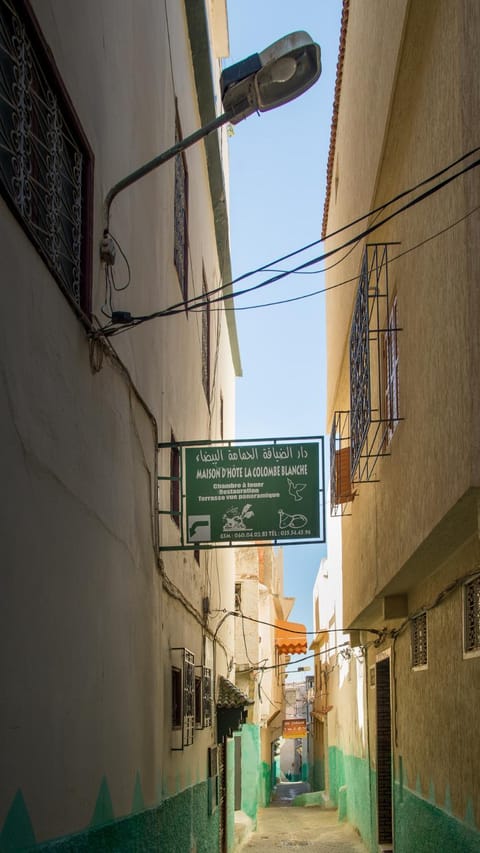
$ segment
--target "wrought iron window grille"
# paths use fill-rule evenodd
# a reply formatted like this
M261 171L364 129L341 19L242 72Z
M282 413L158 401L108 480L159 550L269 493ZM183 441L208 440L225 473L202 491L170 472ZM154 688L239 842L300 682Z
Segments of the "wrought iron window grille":
M411 623L411 663L412 669L425 669L428 664L428 651L427 628L427 613L424 612L412 618Z
M172 674L180 673L176 680L180 682L175 692L174 687L175 681L172 677L172 750L177 751L182 750L193 743L195 723L195 663L193 653L183 647L171 648L172 664Z
M201 729L212 726L212 672L210 668L203 665L195 667L197 674L195 677L195 729Z
M464 654L480 654L480 574L464 585Z
M210 409L211 361L211 316L210 303L208 297L208 289L205 274L203 272L202 288L202 292L205 303L202 312L202 383L207 403Z
M185 153L181 152L175 156L174 210L174 262L177 272L182 295L185 302L188 298L188 174ZM177 112L175 130L175 143L177 144L182 138L179 118Z
M23 1L0 0L0 190L5 200L60 285L79 307L89 312L89 289L87 285L89 240L87 232L91 194L91 153L36 24Z
M330 435L331 515L345 515L350 513L351 504L357 493L355 484L378 481L376 468L379 458L390 454L390 445L394 430L400 421L398 391L398 360L397 333L402 330L397 325L397 301L390 302L389 285L388 254L389 244L372 244L365 247L350 332L350 411L335 411Z
M366 246L363 258L350 334L350 425L351 475L352 481L367 482L374 480L374 470L379 458L390 453L389 446L393 426L401 420L398 410L398 390L395 396L395 408L386 406L386 383L391 373L385 373L385 342L390 353L395 340L395 357L397 357L396 336L401 329L390 321L393 315L396 324L396 306L392 316L389 287L388 249L391 244L373 244Z

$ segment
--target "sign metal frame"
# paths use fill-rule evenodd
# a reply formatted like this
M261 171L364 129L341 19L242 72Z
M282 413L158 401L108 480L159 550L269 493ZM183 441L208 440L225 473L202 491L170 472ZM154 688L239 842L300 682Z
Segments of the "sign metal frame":
M256 547L260 540L277 547L305 544L326 544L326 504L324 436L249 439L184 441L159 443L159 451L177 448L180 453L180 504L179 523L180 543L176 545L159 545L159 551L214 550L221 548ZM307 464L303 464L310 450L309 445L316 445L318 461L314 452L312 459L318 466L318 481L313 477L313 490L319 494L312 493L312 482L307 475ZM259 520L266 511L270 501L276 522L264 523L257 529ZM318 524L308 525L307 516L318 514ZM159 515L171 515L170 509L158 508ZM211 522L210 507L216 507L215 520ZM172 480L168 475L159 475L159 481ZM222 532L218 534L219 514L222 518ZM282 506L276 506L275 499L279 499ZM206 464L200 469L196 466L202 464L203 459ZM193 489L194 494L188 494L188 488Z

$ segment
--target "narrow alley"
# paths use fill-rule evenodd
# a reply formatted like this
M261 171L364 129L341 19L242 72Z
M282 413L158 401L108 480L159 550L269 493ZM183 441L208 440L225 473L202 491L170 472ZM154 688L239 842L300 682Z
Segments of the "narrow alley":
M296 808L283 806L260 809L258 813L257 829L244 847L244 851L274 851L286 849L293 851L307 849L313 853L366 853L367 849L349 823L339 822L337 810L326 810L319 807Z

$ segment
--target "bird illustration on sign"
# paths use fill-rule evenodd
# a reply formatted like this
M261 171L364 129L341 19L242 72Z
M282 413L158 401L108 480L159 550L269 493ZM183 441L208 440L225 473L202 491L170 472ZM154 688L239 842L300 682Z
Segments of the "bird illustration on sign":
M294 483L291 479L287 477L288 489L289 493L294 499L295 502L303 500L303 495L301 494L306 487L306 483Z

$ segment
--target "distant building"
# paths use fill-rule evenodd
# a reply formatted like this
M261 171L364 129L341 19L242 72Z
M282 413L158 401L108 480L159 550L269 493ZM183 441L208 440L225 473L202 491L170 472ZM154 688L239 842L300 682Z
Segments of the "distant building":
M329 260L327 306L328 414L331 437L332 512L342 518L343 624L365 656L366 733L354 732L337 747L336 758L342 765L346 815L358 826L370 850L463 853L480 850L480 745L476 715L480 674L480 556L478 503L480 492L480 418L478 320L480 313L480 234L478 162L480 99L478 80L480 5L470 0L404 0L345 2L329 162L324 228L326 250L340 250Z
M239 735L235 736L237 755L241 755L241 774L237 772L237 808L242 809L256 822L257 807L269 805L273 787L280 778L278 742L282 734L284 720L287 715L285 685L285 666L292 654L306 652L306 634L304 625L287 621L295 599L283 595L283 550L259 543L255 548L237 549L236 564L235 605L238 615L235 621L235 640L236 684L253 703L248 710L248 718Z

